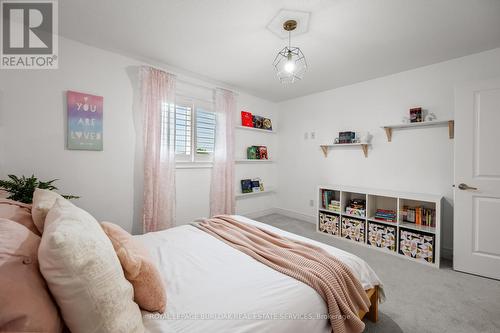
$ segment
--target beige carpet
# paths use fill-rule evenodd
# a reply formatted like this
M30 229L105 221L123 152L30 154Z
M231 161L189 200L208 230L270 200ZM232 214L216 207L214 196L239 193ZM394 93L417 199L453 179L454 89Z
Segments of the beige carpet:
M500 281L480 277L453 271L449 263L440 269L429 267L387 254L376 251L345 241L317 233L314 224L275 214L256 219L260 221L290 232L310 238L336 247L352 253L360 257L370 264L384 283L387 300L380 305L379 321L376 325L366 320L366 332L396 333L401 332L448 332L453 333L500 332Z

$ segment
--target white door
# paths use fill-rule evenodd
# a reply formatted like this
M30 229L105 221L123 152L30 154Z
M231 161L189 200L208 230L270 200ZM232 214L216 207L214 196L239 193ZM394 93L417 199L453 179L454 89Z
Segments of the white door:
M500 279L500 78L492 80L465 84L455 88L455 146L454 230L454 269L491 278Z

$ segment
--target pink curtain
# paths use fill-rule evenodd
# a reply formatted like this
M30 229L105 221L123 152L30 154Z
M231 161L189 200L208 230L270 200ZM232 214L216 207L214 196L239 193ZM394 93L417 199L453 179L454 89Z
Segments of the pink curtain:
M234 161L234 140L236 101L234 93L230 91L218 88L215 92L216 132L214 159L212 174L210 197L210 215L213 216L221 214L234 214L235 206Z
M175 150L174 146L175 128L175 85L176 79L174 75L149 67L141 67L140 73L141 81L141 98L143 117L144 145L144 192L143 215L143 231L148 232L162 230L173 226L175 215Z

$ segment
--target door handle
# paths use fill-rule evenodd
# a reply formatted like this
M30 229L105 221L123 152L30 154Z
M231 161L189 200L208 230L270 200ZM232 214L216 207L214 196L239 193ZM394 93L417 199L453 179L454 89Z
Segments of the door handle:
M458 185L458 188L461 190L478 190L476 189L478 188L469 186L466 184L462 183Z

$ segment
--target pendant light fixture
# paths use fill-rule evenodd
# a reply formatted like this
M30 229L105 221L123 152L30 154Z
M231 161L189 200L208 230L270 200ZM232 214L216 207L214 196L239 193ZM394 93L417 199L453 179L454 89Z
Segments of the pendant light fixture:
M278 53L273 63L278 77L282 83L289 84L302 79L307 69L307 63L305 57L300 48L291 46L291 32L297 28L297 21L293 20L287 20L283 25L283 29L288 32L289 41L288 46L286 46L280 51Z

